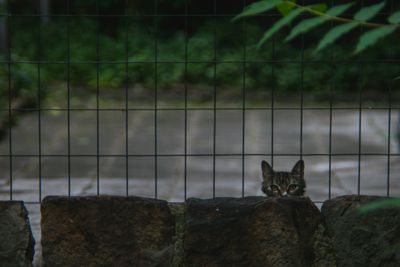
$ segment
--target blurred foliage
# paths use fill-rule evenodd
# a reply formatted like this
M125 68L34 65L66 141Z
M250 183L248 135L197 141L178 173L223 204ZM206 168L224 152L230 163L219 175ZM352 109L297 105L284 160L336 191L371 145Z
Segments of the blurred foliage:
M245 80L246 90L253 91L274 89L283 92L298 92L302 83L307 94L320 98L327 98L332 87L337 91L350 93L358 91L361 85L368 91L377 92L387 88L387 82L400 73L400 66L389 62L400 58L400 49L397 35L383 40L373 49L366 49L361 58L353 56L352 51L356 39L351 36L329 47L325 54L314 55L312 45L320 39L321 34L329 30L331 25L323 25L303 38L297 38L290 42L282 41L290 32L291 27L285 27L261 48L257 50L257 43L267 24L271 23L281 16L262 16L233 23L231 19L243 9L242 0L234 4L226 0L219 1L219 13L233 15L214 18L207 16L194 16L188 18L185 31L185 16L148 16L154 13L154 3L150 1L128 1L129 8L125 8L125 1L97 1L75 1L68 6L66 1L51 1L51 14L78 14L70 17L52 15L47 23L42 23L39 16L13 16L10 21L12 61L19 62L11 64L11 87L15 95L37 96L40 83L43 96L51 85L69 81L70 85L88 88L95 92L98 87L105 91L138 86L153 90L156 79L159 90L172 88L176 85L187 83L192 85L217 86L224 89L241 90ZM157 11L164 14L184 14L186 1L160 1ZM30 14L38 12L37 2L11 1L11 12L17 14ZM190 13L213 14L213 1L189 1L188 8ZM0 69L0 92L3 103L8 95L8 65L4 64ZM115 16L80 16L84 14L97 14L130 14L138 16L123 17ZM357 59L374 60L386 60L390 63L358 63ZM35 62L39 59L43 62L39 65ZM214 65L214 59L221 63ZM156 58L159 63L154 67Z
M384 199L376 200L367 204L365 204L359 207L358 210L360 213L365 214L372 211L379 209L386 208L392 208L392 207L396 208L400 207L400 199L398 198L387 198L389 199Z

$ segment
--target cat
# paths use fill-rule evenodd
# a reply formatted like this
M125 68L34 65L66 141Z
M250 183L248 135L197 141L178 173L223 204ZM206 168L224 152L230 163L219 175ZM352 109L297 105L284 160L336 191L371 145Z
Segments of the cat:
M304 160L299 160L290 172L274 171L270 165L264 160L261 163L263 180L262 185L262 191L268 196L278 197L281 196L303 196L305 192L306 184L304 178Z

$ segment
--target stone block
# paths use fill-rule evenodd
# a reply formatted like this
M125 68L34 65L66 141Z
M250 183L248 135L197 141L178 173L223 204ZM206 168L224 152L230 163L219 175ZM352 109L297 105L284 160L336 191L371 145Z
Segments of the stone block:
M334 266L333 259L329 245L329 240L325 235L324 220L318 208L307 197L288 198L245 197L247 198L218 198L205 200L191 199L187 201L184 236L184 253L183 258L184 266L316 266ZM314 247L318 245L318 250ZM320 246L328 246L324 248Z
M175 225L174 218L169 209L166 201L135 197L98 196L100 197L46 197L41 204L42 222L42 238L43 260L44 266L52 267L61 266L169 266L172 261L174 245L173 238L175 231Z
M34 241L29 222L28 213L22 201L1 201L0 204L0 267L25 267L32 266L32 262L34 254Z
M343 196L328 200L322 206L322 213L325 217L328 233L332 238L332 242L335 251L337 266L400 266L400 207L392 207L380 208L366 213L361 214L358 209L361 205L382 199L384 197L348 195L350 196Z

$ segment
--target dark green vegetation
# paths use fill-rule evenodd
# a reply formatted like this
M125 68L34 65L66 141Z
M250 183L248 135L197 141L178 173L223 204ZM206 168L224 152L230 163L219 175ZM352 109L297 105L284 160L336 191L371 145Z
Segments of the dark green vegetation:
M12 15L9 22L12 64L3 64L0 69L0 105L6 108L10 86L13 98L20 95L38 100L39 86L41 97L58 90L66 97L66 85L94 94L98 88L111 93L125 88L142 87L146 91L153 91L155 87L164 91L182 87L184 83L199 89L216 86L220 90L241 92L244 85L247 92L258 92L269 91L273 88L285 95L297 95L302 87L306 95L319 99L329 98L331 88L337 98L346 99L349 93L356 94L362 86L366 96L379 97L383 101L387 100L388 82L400 74L400 65L393 61L400 59L399 35L393 35L357 56L351 55L358 36L351 35L322 52L313 56L313 50L323 34L332 27L329 23L312 32L288 42L282 41L291 29L287 26L277 37L257 49L257 43L264 32L280 15L275 11L266 15L235 22L230 20L243 9L243 1L218 0L217 17L199 15L214 13L213 1L188 1L188 13L197 15L185 17L185 1L158 1L158 17L151 16L155 10L153 1L136 1L125 8L125 1L99 1L99 6L93 1L72 1L68 8L66 1L50 1L50 16L47 21L37 16L26 16L26 14L38 14L38 2L26 3L12 0L9 9ZM97 12L101 14L127 14L131 16L110 16L96 17ZM385 20L385 16L377 16L376 21ZM67 17L61 15L67 13L74 15ZM382 12L388 11L390 4ZM357 10L356 6L348 12Z

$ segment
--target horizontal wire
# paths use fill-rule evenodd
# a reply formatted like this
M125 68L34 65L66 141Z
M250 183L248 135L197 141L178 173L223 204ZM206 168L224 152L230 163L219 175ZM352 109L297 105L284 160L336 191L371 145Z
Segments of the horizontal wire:
M215 109L211 107L207 108L188 107L186 108L128 108L129 109L123 108L64 108L17 108L11 109L11 111L22 112L54 111L100 111L111 112L122 111L120 112L129 111L156 111L154 110L163 111L183 111L187 110L192 111L234 111L253 110L253 111L274 110L323 110L330 111L330 109L335 110L353 110L357 111L360 109L357 107L302 107L304 108L298 107L244 107L218 107ZM400 109L400 107L362 107L362 110L395 110ZM0 108L0 112L7 112L10 110L6 108Z
M96 156L103 157L156 157L154 156L161 157L212 157L215 155L213 153L186 153L188 154L180 153L174 154L116 154L69 154L41 154L40 157L98 157ZM400 153L336 153L302 153L301 155L306 157L321 156L360 156L400 156ZM215 156L217 157L242 156L250 157L259 156L300 156L300 153L243 153L216 153ZM39 157L39 154L0 154L0 157Z
M239 15L234 13L230 14L229 13L221 14L209 14L205 13L201 14L179 14L181 13L173 14L89 14L91 13L83 14L33 14L11 13L6 14L2 13L4 14L0 14L0 17L58 17L80 17L99 18L104 17L119 18L134 17L132 18L139 17L148 17L152 18L157 17L180 17L184 18L185 16L192 17L233 17ZM255 14L254 17L279 17L282 15L276 14L269 14ZM298 16L307 16L303 14Z
M345 64L368 64L393 64L400 63L400 58L398 59L377 59L373 60L371 59L359 60L355 59L345 60L336 60L332 61L326 60L295 60L275 59L253 60L250 59L245 61L243 60L196 60L157 60L157 64L239 64L237 65L245 63L248 64L302 64L326 64L330 63ZM45 65L58 64L66 65L68 64L75 65L94 64L92 65L103 64L154 64L155 61L147 60L128 60L78 60L74 61L58 60L0 60L0 63L5 64L41 64Z
M149 17L151 18L156 17L180 17L184 18L185 16L190 17L234 17L241 13L239 9L237 13L198 13L200 14L192 13L188 14L182 13L160 14L145 14L147 13L139 14L140 13L132 14L98 14L94 13L92 14L88 13L84 14L36 14L32 13L28 14L20 13L4 13L0 14L0 17L54 17L80 17L99 18L104 17L117 18L134 17L132 18ZM282 17L281 13L261 13L252 15L253 18L260 17ZM298 17L312 17L314 16L303 12L303 14L298 15ZM377 14L383 16L391 15L391 13L386 12L382 12ZM355 14L345 13L340 16L343 17L350 17Z

